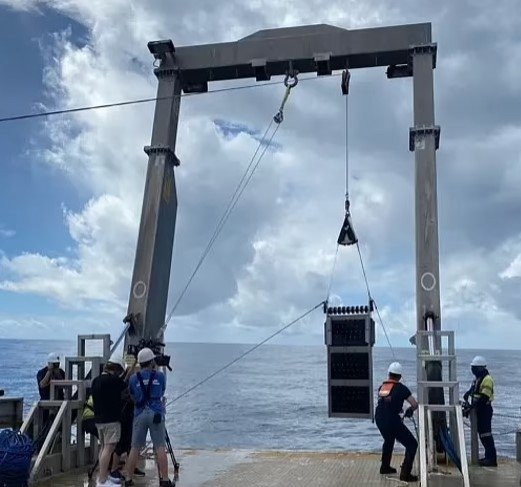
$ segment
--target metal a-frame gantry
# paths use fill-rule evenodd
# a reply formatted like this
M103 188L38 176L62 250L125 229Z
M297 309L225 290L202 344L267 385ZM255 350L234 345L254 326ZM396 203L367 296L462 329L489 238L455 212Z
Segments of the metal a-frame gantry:
M159 81L151 142L145 149L149 159L139 233L128 310L133 325L125 337L126 346L137 346L141 340L160 340L165 319L177 207L177 201L174 168L180 164L175 152L181 93L207 92L209 82L249 78L262 81L291 72L306 73L316 72L320 76L326 76L337 70L386 66L388 78L413 77L414 126L409 130L409 148L415 155L416 310L418 331L434 333L441 329L436 164L436 151L439 145L440 128L434 122L433 72L436 64L436 45L431 40L431 23L416 24L355 30L349 30L328 25L318 25L262 30L235 42L176 47L171 40L150 42L149 48L159 65L154 71ZM427 380L418 379L420 387L428 390L428 394L421 394L428 403L443 403L443 383L432 384L442 380L441 363L431 359L425 362ZM432 336L433 355L442 354L440 337ZM445 414L437 412L433 419L445 423Z

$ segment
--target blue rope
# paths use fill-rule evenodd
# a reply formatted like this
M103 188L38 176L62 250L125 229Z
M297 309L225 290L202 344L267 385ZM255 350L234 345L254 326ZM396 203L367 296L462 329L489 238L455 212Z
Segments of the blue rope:
M36 449L34 443L28 436L12 430L4 430L0 432L0 487L23 487L28 485L32 457Z

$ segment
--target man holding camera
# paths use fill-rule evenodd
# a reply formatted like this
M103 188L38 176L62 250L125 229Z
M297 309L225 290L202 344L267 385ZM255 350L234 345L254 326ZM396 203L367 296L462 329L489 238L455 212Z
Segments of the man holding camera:
M133 485L132 476L139 457L140 450L146 446L146 438L149 430L156 455L159 471L161 487L172 487L173 485L168 477L168 461L166 449L166 438L164 396L166 385L166 379L164 374L156 369L155 354L150 348L144 348L137 354L137 361L142 369L130 378L129 388L135 404L131 452L125 468L125 486Z
M37 379L40 397L41 400L50 400L50 384L51 380L65 380L65 372L60 367L60 358L58 354L54 353L50 353L47 358L47 366L44 367L37 372ZM56 392L57 397L54 399L63 400L63 390L59 388Z

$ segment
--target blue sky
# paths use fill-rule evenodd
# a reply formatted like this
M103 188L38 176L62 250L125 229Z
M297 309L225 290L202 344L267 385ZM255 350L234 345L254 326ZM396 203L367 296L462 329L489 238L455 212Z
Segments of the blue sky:
M500 0L478 8L469 0L442 2L439 8L426 1L407 1L391 7L384 1L309 0L298 6L271 0L252 5L236 0L224 6L205 0L196 8L185 3L159 0L153 4L133 1L0 0L0 68L0 117L42 109L65 108L154 96L156 84L146 41L171 37L176 45L235 40L280 21L285 26L332 20L341 27L352 28L430 21L439 47L435 77L437 122L443 127L438 163L443 326L457 330L461 346L511 348L512 337L521 338L521 230L519 226L521 170L519 114L521 110L521 15L514 0ZM72 339L78 331L119 332L128 297L146 164L142 148L149 143L153 104L1 124L2 188L0 195L0 325L3 336L20 338L58 335ZM344 165L343 100L339 97L338 77L299 84L287 105L283 128L195 282L168 330L168 338L183 341L255 342L323 299L334 255L334 245L342 219ZM396 345L406 345L414 327L413 157L408 151L407 133L412 121L411 80L385 80L384 69L352 72L350 143L352 209L373 290ZM175 300L203 250L215 222L247 164L268 121L277 110L284 91L283 85L183 99L177 151L183 165L176 169L179 205L169 301ZM346 304L364 302L364 287L355 251L342 249L332 292ZM281 338L282 342L322 344L322 319L320 312Z
M0 234L0 250L9 257L25 252L39 252L51 255L62 255L71 244L70 236L64 226L62 203L66 202L68 207L79 208L85 200L85 195L59 172L48 166L40 164L33 152L46 144L40 119L3 124L0 130L0 144L2 148L2 190L0 194L0 224L9 236ZM40 12L20 12L0 4L0 29L4 40L0 48L0 85L2 116L30 113L40 108L45 99L43 80L44 59L41 47L47 44L52 33L70 29L72 39L79 43L87 33L84 27L70 19L52 10L45 8ZM36 314L52 312L56 305L48 299L32 295L0 292L0 308L5 315L22 313L32 309Z

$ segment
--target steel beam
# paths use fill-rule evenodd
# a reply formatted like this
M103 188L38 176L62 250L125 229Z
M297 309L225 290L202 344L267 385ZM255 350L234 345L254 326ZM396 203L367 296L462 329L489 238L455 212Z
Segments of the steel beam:
M176 47L174 55L157 70L178 69L182 80L184 90L191 91L194 86L203 91L208 82L214 81L256 77L259 80L265 80L274 75L283 75L290 69L297 69L300 73L319 72L323 74L348 67L352 69L370 67L410 64L410 46L415 45L423 45L431 42L431 23L421 23L408 25L350 30L324 24L266 30L260 31L235 42L180 47ZM321 60L327 60L327 70L320 66Z
M138 240L128 309L128 313L132 318L132 324L125 338L125 349L130 345L137 345L141 339L155 340L160 329L164 325L166 311L177 206L177 198L174 171L174 167L180 163L175 155L175 148L180 104L181 84L178 74L173 70L162 69L158 76L159 80L151 143L145 150L149 157Z
M435 124L433 81L433 71L435 64L436 45L424 44L411 48L413 72L414 106L414 126L411 130L410 148L415 154L415 223L416 245L416 314L418 331L426 330L431 331L441 329L441 313L440 300L437 190L436 153L439 142L439 128ZM427 381L442 381L442 363L433 361L426 365ZM430 388L427 395L429 404L444 404L443 388ZM433 416L435 441L440 446L438 434L439 428L446 425L446 413L438 412ZM441 354L441 339L432 339L432 345L434 349L432 355Z

